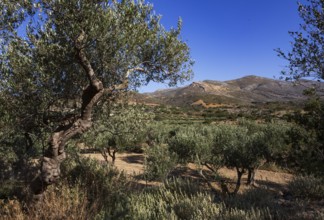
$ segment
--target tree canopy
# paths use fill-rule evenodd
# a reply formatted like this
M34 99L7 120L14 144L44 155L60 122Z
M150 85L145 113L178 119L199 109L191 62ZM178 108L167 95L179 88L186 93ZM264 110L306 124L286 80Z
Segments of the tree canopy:
M21 132L32 133L45 131L50 133L47 147L42 164L42 174L33 188L35 193L40 193L58 178L60 164L65 157L64 148L68 140L78 134L83 133L92 126L92 115L95 106L106 100L112 100L114 96L120 92L146 84L151 81L166 82L170 85L189 79L192 73L191 67L193 63L190 57L188 45L180 38L181 24L181 19L175 28L167 30L160 24L160 16L155 13L151 5L142 0L103 1L97 0L75 0L9 1L5 0L0 3L1 14L3 18L0 24L1 43L0 76L1 81L0 88L1 95L5 98L6 108L11 110L15 125L20 125ZM25 25L26 31L17 31ZM72 106L66 103L75 102Z
M287 53L279 49L277 51L279 56L287 60L289 63L287 72L283 72L287 77L287 79L299 79L305 77L311 77L317 79L324 79L324 17L324 0L307 0L306 4L299 3L298 11L299 15L303 22L300 26L300 31L290 31L289 34L293 37L292 47L291 51Z

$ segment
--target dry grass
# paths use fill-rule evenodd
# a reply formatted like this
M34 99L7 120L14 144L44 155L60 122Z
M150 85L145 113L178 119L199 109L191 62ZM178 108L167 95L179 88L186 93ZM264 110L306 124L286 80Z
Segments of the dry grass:
M86 205L88 205L87 199L84 193L77 187L71 189L66 186L68 185L62 185L55 187L50 187L43 197L41 202L33 203L27 207L25 203L17 200L3 201L0 202L0 219L7 220L21 220L25 219L42 220L46 219L47 220L66 220L64 219L79 220L88 219L91 215L90 210L95 207L90 208Z

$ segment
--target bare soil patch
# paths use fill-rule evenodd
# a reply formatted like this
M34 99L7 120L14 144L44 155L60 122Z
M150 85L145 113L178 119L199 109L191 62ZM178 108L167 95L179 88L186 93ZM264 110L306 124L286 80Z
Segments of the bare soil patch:
M130 175L138 175L143 173L144 169L144 156L143 154L133 153L117 153L116 155L115 166L120 170ZM100 161L105 162L105 161L102 155L97 153L98 154L83 154L84 156L95 159ZM109 158L109 162L112 162L110 156Z
M284 190L288 182L292 180L293 176L292 174L262 170L258 170L255 176L255 180L256 186L266 188L270 190L279 192ZM131 176L136 177L140 176L144 171L144 154L134 153L117 153L116 156L115 166L120 170ZM175 175L180 176L193 178L197 179L201 177L198 174L196 165L192 164L188 164L187 166L179 166L174 172ZM236 178L236 172L234 169L222 168L219 171L220 176L226 178L229 185L234 185ZM84 154L84 156L99 160L100 161L105 162L103 156L100 154ZM245 174L242 179L242 183L241 190L243 191L249 187L244 184L246 181L247 177ZM153 185L157 185L157 182L152 182L148 183L143 180L138 179L138 183ZM111 158L109 158L109 159L111 163ZM207 174L208 174L207 168L206 170Z

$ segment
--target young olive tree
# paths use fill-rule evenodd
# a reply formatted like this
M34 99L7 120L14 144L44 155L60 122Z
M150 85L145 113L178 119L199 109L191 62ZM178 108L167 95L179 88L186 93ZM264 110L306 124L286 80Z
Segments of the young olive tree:
M96 124L91 131L85 134L84 137L86 144L91 146L99 150L107 163L110 156L112 160L112 164L114 164L116 159L116 153L128 150L134 149L144 142L145 142L145 136L148 126L153 118L153 114L145 111L144 107L138 106L133 106L122 104L118 104L114 106L110 106L104 110L97 120Z
M251 153L249 148L250 138L248 134L248 129L246 128L235 125L220 125L217 134L215 132L213 153L222 155L223 164L230 168L235 168L237 172L237 180L235 189L233 194L236 194L239 190L241 184L241 180L242 176L246 171L249 166L251 161L253 161L254 157Z
M159 145L163 145L168 144L169 140L177 134L184 126L177 124L171 124L167 122L163 121L156 121L156 117L154 117L154 121L148 126L146 137L146 143L150 146ZM156 112L155 115L157 114Z
M1 23L1 33L7 36L6 41L1 48L1 70L0 74L1 82L0 90L15 104L11 106L18 111L20 116L28 114L28 119L23 123L35 128L44 124L50 125L51 130L41 165L41 174L31 183L31 188L35 195L42 195L48 186L56 182L60 175L60 165L65 157L65 147L68 141L78 134L82 134L93 126L93 114L97 105L107 100L113 100L114 95L131 88L146 84L151 81L162 82L167 82L172 85L190 78L192 61L190 59L188 46L180 38L181 20L176 28L165 30L160 23L160 17L154 13L152 6L141 0L106 1L96 0L41 0L39 1L30 1L28 5L34 13L24 18L27 25L26 32L24 36L18 34L14 25L7 26ZM65 105L72 100L79 104L71 107ZM6 7L1 7L1 13L5 15L8 11ZM12 1L3 1L9 8L13 5ZM17 10L24 10L25 6L20 4ZM10 13L6 18L10 19ZM28 108L24 107L26 103Z
M223 164L230 168L235 168L237 172L237 182L233 194L236 194L239 190L241 183L241 179L244 173L248 172L247 184L253 184L255 173L259 166L265 163L270 156L280 154L285 145L285 127L281 125L276 126L264 124L258 124L254 122L246 121L240 121L238 125L219 125L215 133L214 142L213 154L218 154L222 155Z
M198 165L198 172L200 176L204 179L212 191L216 191L214 187L211 183L209 179L204 175L203 171L203 167L208 168L212 173L216 175L219 168L223 165L222 160L222 155L218 152L213 152L213 138L215 132L213 126L207 125L193 125L185 127L178 129L173 136L168 140L169 150L177 155L178 161L182 163L186 164L190 162Z
M207 125L192 125L190 126L184 127L175 132L175 135L171 137L168 141L169 149L177 154L179 158L179 162L186 164L190 162L197 163L201 166L206 166L210 170L215 173L221 165L220 164L220 155L212 154L213 139L214 131L212 126Z
M253 185L255 173L260 166L267 162L276 161L287 157L288 150L287 139L287 133L290 127L286 123L280 122L264 123L258 123L251 121L241 120L238 125L247 129L247 136L250 138L246 145L247 155L244 156L250 159L247 160L247 168L248 173L247 182L248 185Z

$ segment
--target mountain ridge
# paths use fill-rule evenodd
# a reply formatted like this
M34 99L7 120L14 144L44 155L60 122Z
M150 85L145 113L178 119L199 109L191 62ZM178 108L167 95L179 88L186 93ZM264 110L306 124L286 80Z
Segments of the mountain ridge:
M244 77L232 80L221 81L213 80L206 80L194 82L186 86L175 88L164 89L149 93L144 93L139 95L141 101L145 103L152 103L176 106L187 106L202 102L206 105L211 104L217 106L221 104L226 104L249 105L256 103L277 102L304 101L307 97L303 95L305 89L316 86L324 90L324 82L320 82L307 80L301 80L299 84L294 84L291 82L250 75Z

